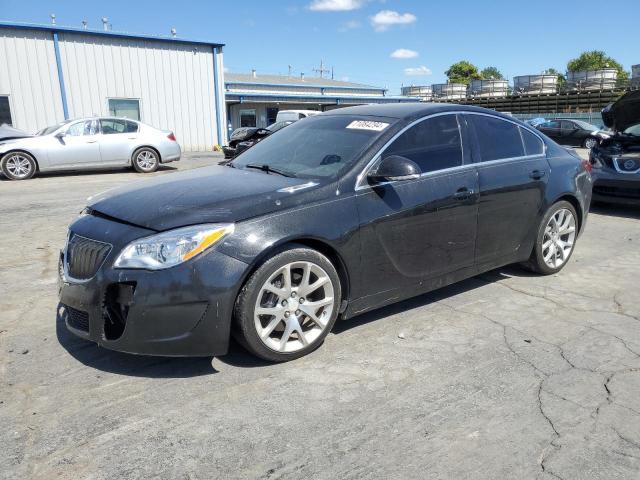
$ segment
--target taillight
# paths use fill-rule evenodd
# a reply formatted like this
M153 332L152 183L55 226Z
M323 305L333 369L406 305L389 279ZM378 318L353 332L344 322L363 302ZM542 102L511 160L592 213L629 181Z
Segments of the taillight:
M590 161L588 160L582 160L582 165L585 170L590 173L592 172L593 167Z
M166 137L170 140L176 142L174 141L178 141L177 140L173 132L172 132Z

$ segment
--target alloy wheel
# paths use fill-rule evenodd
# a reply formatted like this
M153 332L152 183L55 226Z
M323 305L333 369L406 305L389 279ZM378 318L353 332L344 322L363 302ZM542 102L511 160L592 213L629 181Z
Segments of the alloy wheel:
M334 288L331 279L325 270L315 263L306 261L288 263L273 273L261 287L256 302L254 312L254 324L259 338L269 349L282 353L295 352L311 344L322 335L330 320L335 307Z
M31 173L32 169L32 164L26 156L19 154L12 154L6 161L5 166L8 172L16 178L21 179L28 177Z
M542 254L545 264L551 268L556 269L563 265L569 257L574 246L576 235L576 222L574 214L568 209L562 208L555 212L550 218L545 228L542 243Z
M590 149L591 149L596 146L597 142L596 140L592 138L588 138L585 142L584 144L585 148Z
M148 150L142 150L136 157L136 162L140 169L145 170L151 170L156 165L157 159L154 153Z

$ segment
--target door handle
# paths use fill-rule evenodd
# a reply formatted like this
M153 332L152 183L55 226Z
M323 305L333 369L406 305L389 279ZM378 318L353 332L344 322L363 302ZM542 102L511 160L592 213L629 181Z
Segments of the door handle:
M533 170L529 175L531 179L538 180L542 178L546 175L546 172L543 170Z
M98 141L96 140L87 140L86 143L95 143Z
M462 187L458 189L454 195L454 198L458 200L465 200L471 197L474 193L473 189L470 189L466 187Z

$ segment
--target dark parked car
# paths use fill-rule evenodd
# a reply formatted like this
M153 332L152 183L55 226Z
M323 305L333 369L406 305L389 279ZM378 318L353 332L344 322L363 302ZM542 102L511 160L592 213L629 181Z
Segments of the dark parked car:
M235 157L245 150L259 142L266 137L293 123L293 121L283 121L274 123L266 128L248 127L242 127L235 130L230 137L229 145L222 147L225 159L231 159Z
M541 131L549 137L562 145L583 147L590 149L596 145L602 140L608 138L608 134L597 127L584 121L572 119L553 119L540 124L535 127Z
M344 319L511 263L524 262L539 274L555 274L567 263L585 223L591 196L590 166L525 124L493 111L475 107L416 103L343 108L305 119L260 142L226 166L215 166L167 175L95 196L83 214L70 226L68 240L60 259L60 312L71 332L113 350L158 355L219 355L226 353L231 333L254 354L271 361L285 361L308 353L320 345L340 314Z
M591 150L590 158L593 168L593 178L594 182L593 191L594 200L615 203L640 204L640 91L634 91L626 94L603 110L602 114L605 124L615 132L610 138L605 140Z

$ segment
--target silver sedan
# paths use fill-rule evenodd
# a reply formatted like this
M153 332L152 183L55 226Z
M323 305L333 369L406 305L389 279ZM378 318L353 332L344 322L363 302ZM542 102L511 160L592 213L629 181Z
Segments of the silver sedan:
M137 172L148 173L157 170L159 164L180 160L181 150L173 132L163 131L137 121L121 118L104 117L70 120L44 129L33 136L0 143L0 166L3 174L11 180L22 180L30 178L37 172L69 170L99 169L132 166Z

